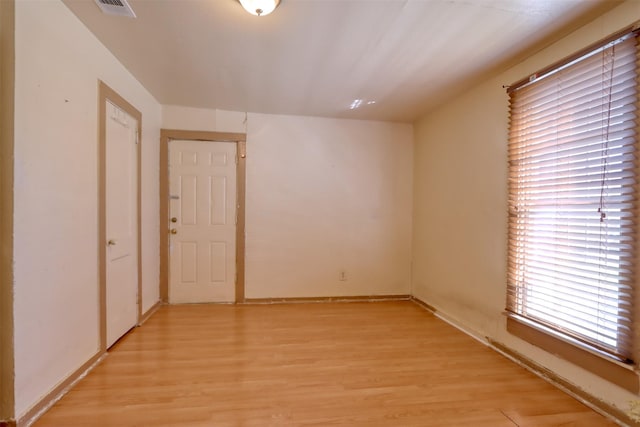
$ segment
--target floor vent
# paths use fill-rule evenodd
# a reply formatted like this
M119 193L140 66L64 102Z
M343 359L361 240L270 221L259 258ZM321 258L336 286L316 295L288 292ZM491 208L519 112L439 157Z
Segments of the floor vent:
M111 15L124 16L128 17L135 18L136 16L133 10L126 0L95 0L96 3L102 11L103 13Z

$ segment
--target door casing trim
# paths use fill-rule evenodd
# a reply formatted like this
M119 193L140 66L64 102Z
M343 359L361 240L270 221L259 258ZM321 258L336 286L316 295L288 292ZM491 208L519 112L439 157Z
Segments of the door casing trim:
M137 264L137 317L136 324L139 324L142 317L142 244L141 221L141 184L142 178L141 174L142 118L142 113L102 81L99 79L98 114L98 198L98 245L99 267L99 297L100 351L107 351L107 318L106 297L107 289L106 266L106 249L107 245L106 226L106 107L106 101L109 101L137 120L137 134L138 142L136 146L137 168Z
M0 423L14 423L15 411L15 359L14 336L14 168L15 137L14 133L15 113L15 0L0 0L0 326Z
M169 287L169 236L168 232L169 216L169 141L176 140L226 142L236 143L238 161L236 168L237 190L236 208L237 212L236 237L236 269L235 292L235 303L245 302L245 209L246 187L246 134L240 133L167 129L161 129L160 144L160 166L159 170L160 186L160 298L162 302L168 303Z

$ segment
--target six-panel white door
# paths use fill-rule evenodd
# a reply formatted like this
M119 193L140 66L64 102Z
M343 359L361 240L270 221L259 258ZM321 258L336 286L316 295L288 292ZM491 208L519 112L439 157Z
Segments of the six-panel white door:
M174 234L170 234L169 289L169 303L235 302L236 257L236 144L231 142L174 140L169 142L169 189L170 193L169 228Z
M137 120L106 100L106 235L107 239L106 262L106 311L107 347L111 346L122 336L137 324L138 261L137 256L137 201L138 195L137 174Z

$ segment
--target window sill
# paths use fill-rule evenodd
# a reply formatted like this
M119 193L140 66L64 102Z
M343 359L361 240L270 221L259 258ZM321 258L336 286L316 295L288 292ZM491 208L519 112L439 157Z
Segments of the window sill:
M574 364L608 381L636 394L640 391L640 385L638 375L634 369L633 365L626 365L604 357L569 343L542 330L521 321L514 317L508 316L507 321L507 331L517 337L550 353Z

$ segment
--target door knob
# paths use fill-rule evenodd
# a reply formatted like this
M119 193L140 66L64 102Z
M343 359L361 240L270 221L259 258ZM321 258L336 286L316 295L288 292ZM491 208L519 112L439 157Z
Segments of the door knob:
M116 241L112 239L109 239L107 243L108 246L112 246L116 245Z
M177 234L177 229L173 228L169 230L170 235L171 234L175 234L173 235Z
M176 217L172 217L170 221L173 223L176 223L177 222L177 218Z

